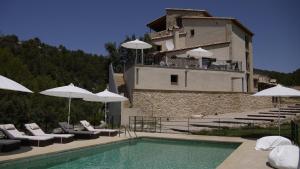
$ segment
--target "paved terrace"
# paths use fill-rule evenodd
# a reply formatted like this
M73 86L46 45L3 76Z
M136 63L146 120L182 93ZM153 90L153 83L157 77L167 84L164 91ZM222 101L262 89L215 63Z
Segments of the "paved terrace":
M140 132L137 133L138 137L168 138L176 139L195 140L215 141L230 142L241 142L242 144L216 169L254 169L271 169L266 165L267 157L269 152L265 151L257 151L254 149L256 140L249 140L237 137L229 137L207 136L194 135L176 134L154 133L146 133ZM101 137L97 139L89 140L77 140L67 144L55 144L45 147L23 147L19 150L8 153L0 153L0 163L7 161L46 154L54 153L73 149L77 149L101 144L107 144L113 142L130 139L123 134L121 136L109 137Z
M208 130L215 129L219 128L238 127L246 126L252 123L258 125L277 124L278 117L279 111L277 108L271 108L267 109L262 109L253 111L249 111L238 113L230 113L215 115L211 115L205 116L201 118L190 118L188 123L188 118L180 118L174 119L170 118L170 121L162 121L162 132L169 133L178 133L190 131L191 132L198 132L202 130ZM284 108L280 110L281 122L288 121L296 117L300 116L300 109ZM157 129L159 132L159 125ZM134 127L132 123L132 128ZM137 126L138 128L142 126ZM188 126L189 123L189 128Z

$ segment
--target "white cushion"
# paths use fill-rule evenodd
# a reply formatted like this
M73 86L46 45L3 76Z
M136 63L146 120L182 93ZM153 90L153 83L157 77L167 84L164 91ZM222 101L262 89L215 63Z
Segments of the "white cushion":
M32 123L30 124L29 125L32 130L34 130L40 129L40 128L36 123Z
M96 130L92 127L94 126L89 125L91 124L85 120L81 120L83 121L80 121L83 126L89 131L94 131Z
M283 145L275 148L269 153L268 160L269 164L273 167L280 169L298 169L299 157L299 147L292 145Z
M265 136L267 137L263 137L257 140L255 149L258 150L271 150L276 147L280 145L290 145L292 144L290 140L286 138L279 136Z
M12 124L7 124L3 127L7 130L15 130L16 129L14 125Z

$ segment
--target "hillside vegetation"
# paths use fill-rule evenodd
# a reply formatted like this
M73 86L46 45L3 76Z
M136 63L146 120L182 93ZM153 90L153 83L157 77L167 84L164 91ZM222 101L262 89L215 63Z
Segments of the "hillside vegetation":
M300 68L295 71L291 73L285 73L273 71L264 70L258 69L254 69L254 73L262 74L268 76L272 78L277 79L277 82L283 85L288 86L300 86Z
M43 90L55 87L66 85L73 83L77 86L81 87L93 92L97 92L101 91L106 87L107 75L108 59L101 56L87 54L79 50L75 51L71 51L62 46L56 47L50 46L41 42L36 38L20 42L16 36L2 36L0 39L0 74L16 81L22 84L35 92L34 94L30 94L10 91L0 90L0 123L13 123L22 128L25 122L36 122L45 128L50 129L57 126L57 122L62 121L66 121L67 117L67 99L42 95L38 93ZM99 122L101 114L97 113L100 103L95 103L85 102L79 99L72 101L71 122L77 122L82 119L86 119L95 122Z

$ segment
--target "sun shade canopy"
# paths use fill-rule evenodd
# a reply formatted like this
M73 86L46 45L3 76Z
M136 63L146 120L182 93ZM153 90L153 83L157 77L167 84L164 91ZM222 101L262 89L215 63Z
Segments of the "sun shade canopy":
M20 84L16 82L1 75L0 76L0 89L8 90L19 91L24 92L33 93L32 91Z
M266 89L256 93L256 94L252 95L255 96L265 96L282 97L295 97L300 96L300 91L299 91L295 89L290 88L282 86L283 85L278 84L277 86Z

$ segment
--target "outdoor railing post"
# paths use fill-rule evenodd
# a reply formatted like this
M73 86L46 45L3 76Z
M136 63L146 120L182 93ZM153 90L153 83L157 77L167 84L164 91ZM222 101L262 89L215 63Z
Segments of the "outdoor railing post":
M141 127L143 129L141 129L143 133L144 125L144 120L142 115L142 123Z
M187 122L188 124L188 135L190 133L189 128L189 117Z
M136 133L136 116L134 116L134 130Z
M129 116L129 129L131 129L131 116Z
M162 132L162 128L161 117L160 118L160 134Z
M221 134L220 121L221 121L219 117L218 123L219 122L218 128L219 132L218 132L220 136Z
M156 125L157 121L156 123L156 117L154 117L155 122L154 120L154 128L155 126L154 131L156 134Z

